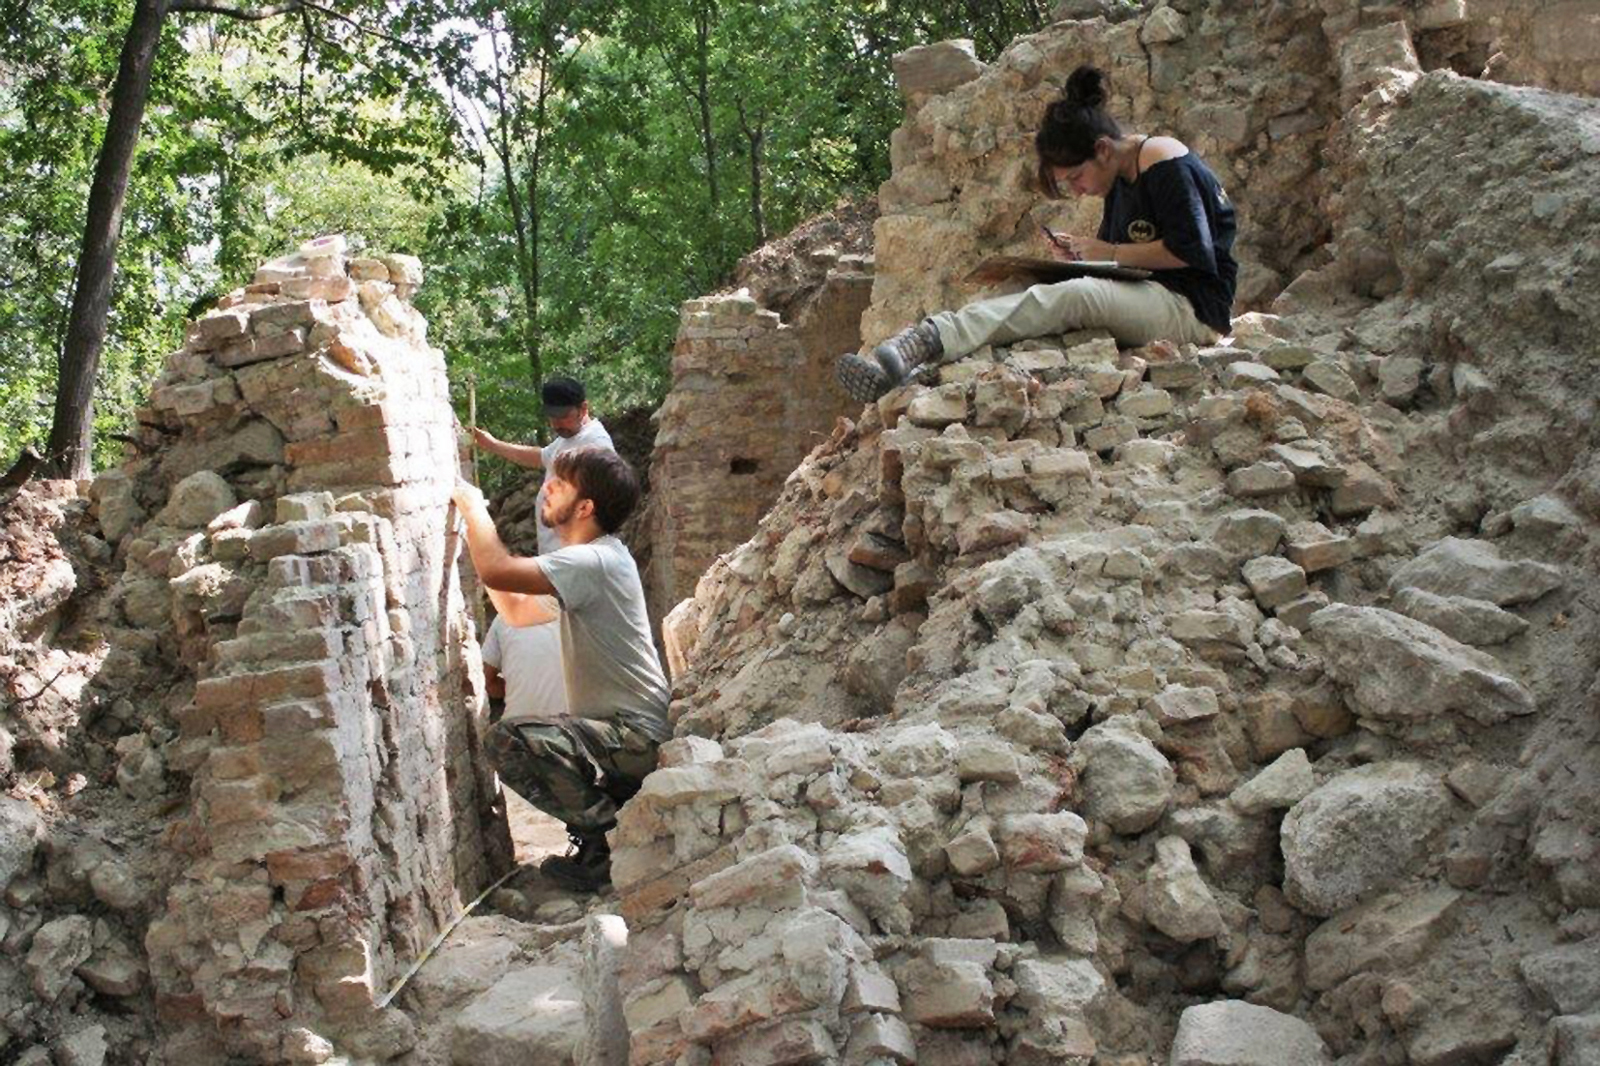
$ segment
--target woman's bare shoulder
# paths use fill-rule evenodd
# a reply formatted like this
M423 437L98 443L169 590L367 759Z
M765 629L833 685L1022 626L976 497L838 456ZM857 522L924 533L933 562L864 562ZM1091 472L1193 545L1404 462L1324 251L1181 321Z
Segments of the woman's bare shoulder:
M1140 158L1141 169L1162 161L1181 157L1189 153L1189 147L1177 138L1166 136L1151 136L1141 145Z

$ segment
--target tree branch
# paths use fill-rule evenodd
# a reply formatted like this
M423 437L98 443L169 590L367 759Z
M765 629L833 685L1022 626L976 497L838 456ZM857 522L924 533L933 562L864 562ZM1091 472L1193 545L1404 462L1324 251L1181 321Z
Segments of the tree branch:
M173 13L184 12L215 14L242 21L261 21L288 13L309 5L303 4L302 0L294 0L261 8L250 9L208 0L174 0L168 10Z

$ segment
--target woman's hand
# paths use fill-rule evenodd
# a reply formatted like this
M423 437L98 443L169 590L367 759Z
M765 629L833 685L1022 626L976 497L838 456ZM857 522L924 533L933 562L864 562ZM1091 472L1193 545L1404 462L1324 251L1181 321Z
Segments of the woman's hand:
M1090 237L1069 236L1065 237L1071 255L1069 261L1110 261L1114 259L1114 244Z

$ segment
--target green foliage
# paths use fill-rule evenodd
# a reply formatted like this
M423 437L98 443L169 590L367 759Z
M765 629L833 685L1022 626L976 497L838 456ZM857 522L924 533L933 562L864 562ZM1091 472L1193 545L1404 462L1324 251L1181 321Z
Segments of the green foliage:
M535 369L581 375L601 413L658 402L666 388L680 302L725 285L739 256L845 196L869 195L888 174L888 137L903 113L889 61L897 51L929 40L972 36L985 57L1044 19L1035 0L942 0L914 6L894 0L419 0L396 7L373 0L342 0L258 23L176 13L169 18L124 212L113 308L96 398L101 465L190 317L269 258L321 233L343 232L355 247L421 255L428 277L417 298L434 342L446 351L465 417L465 381L475 381L480 423L513 440L538 437ZM8 205L0 220L0 462L45 433L92 171L132 0L0 0L0 180Z

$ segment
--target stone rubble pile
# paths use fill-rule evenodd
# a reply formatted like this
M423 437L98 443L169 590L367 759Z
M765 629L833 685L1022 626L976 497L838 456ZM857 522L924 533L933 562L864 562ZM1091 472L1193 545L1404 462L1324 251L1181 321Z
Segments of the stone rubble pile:
M118 760L57 810L39 848L14 833L10 799L4 840L7 944L0 981L19 973L32 989L4 1020L9 1035L40 1048L56 1033L55 1062L102 1062L68 1019L93 1004L131 1017L153 1012L155 1027L122 1031L118 1047L192 1061L324 1062L338 1048L365 1058L390 1059L416 1042L409 1018L377 1004L400 972L509 858L498 790L477 746L481 677L449 493L461 467L442 354L426 344L425 324L408 302L423 277L414 257L347 258L342 238L324 238L269 264L192 325L143 408L132 458L91 485L92 509L120 571L98 610L106 655L79 713Z
M805 462L756 537L718 563L668 621L669 643L691 666L674 707L679 735L618 826L614 877L632 933L623 989L636 1062L710 1061L1141 1062L1174 1046L1174 1062L1271 1062L1276 1047L1304 1045L1303 1062L1333 1062L1323 1036L1293 1013L1358 968L1306 983L1304 944L1319 935L1332 952L1381 959L1392 930L1345 929L1357 908L1403 909L1446 894L1412 938L1436 936L1493 871L1450 860L1443 846L1486 800L1485 765L1455 761L1491 727L1535 713L1537 702L1513 668L1390 605L1333 603L1359 590L1362 565L1408 547L1392 475L1400 462L1354 404L1380 392L1349 353L1280 336L1284 321L1247 315L1233 347L1179 351L1163 345L1120 354L1109 339L1079 335L981 352L884 399ZM1393 574L1401 606L1428 595L1460 611L1503 613L1561 592L1560 567L1501 555L1491 541L1443 538ZM847 707L808 702L773 664L835 657L829 682L854 694ZM1445 1063L1473 1033L1425 1016L1413 1018L1413 1061ZM1185 993L1231 999L1181 1016L1163 1009ZM1336 1047L1353 1036L1325 1025Z
M1600 937L1593 871L1600 848L1600 662L1595 573L1600 573L1600 446L1587 338L1600 328L1600 309L1575 294L1596 284L1590 199L1600 165L1579 143L1596 127L1593 102L1419 73L1405 46L1389 75L1351 94L1349 188L1363 193L1327 263L1290 286L1279 315L1245 314L1225 346L1126 350L1090 332L983 350L871 405L805 460L752 540L721 557L665 622L677 735L614 833L614 877L631 938L618 981L635 1063L1077 1063L1184 1066L1496 1062L1588 1066L1600 1041L1600 995L1589 978ZM1385 253L1365 235L1426 225L1445 249L1550 247L1517 290L1418 241ZM1452 179L1440 166L1479 127L1499 148ZM885 316L925 272L887 273L881 220L878 286ZM914 114L973 115L974 101L931 90ZM1352 49L1406 41L1403 26L1352 33ZM1516 192L1512 170L1538 170L1532 201ZM923 217L919 240L967 240Z

